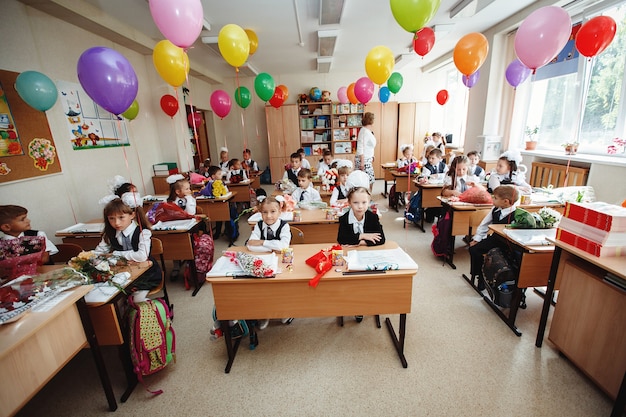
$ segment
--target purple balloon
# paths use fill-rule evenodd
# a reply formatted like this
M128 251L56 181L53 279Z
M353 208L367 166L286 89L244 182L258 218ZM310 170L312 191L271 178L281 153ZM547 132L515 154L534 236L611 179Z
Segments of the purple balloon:
M464 75L462 77L462 81L465 86L469 88L472 88L479 79L480 75L480 71L476 69L476 71L468 76Z
M82 53L77 64L77 74L81 85L90 98L99 105L115 115L119 115L127 110L135 100L138 90L138 79L130 62L120 53L112 49L104 47L93 47Z
M531 74L532 70L525 66L519 59L514 59L508 66L505 73L506 79L509 84L515 88L525 81Z
M375 88L374 82L367 77L362 77L355 82L354 92L356 97L361 103L366 104L369 102L373 95Z
M339 100L341 104L345 104L349 103L349 100L347 94L347 87L343 86L338 89L337 94L338 100Z

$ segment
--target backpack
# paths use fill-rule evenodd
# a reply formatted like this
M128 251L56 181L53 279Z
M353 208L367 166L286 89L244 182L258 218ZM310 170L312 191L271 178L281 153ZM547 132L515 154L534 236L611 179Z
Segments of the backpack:
M417 191L410 198L408 206L405 210L404 215L405 219L416 224L420 223L421 217L421 207L422 195L421 191Z
M129 314L130 338L130 353L134 371L137 376L139 382L143 382L143 376L152 374L162 369L175 359L175 334L171 324L171 313L167 305L162 299L148 300L135 304L129 296L129 303L131 307ZM161 394L162 390L153 391L147 390L156 395Z
M200 279L204 279L206 272L210 271L212 267L214 258L214 242L212 237L207 233L200 234L193 234L194 256L195 265L199 280Z
M230 204L230 220L225 223L225 233L231 242L235 241L239 235L238 224L237 220L238 216L237 208L235 204Z
M260 176L260 180L261 184L271 184L272 182L271 177L271 173L269 167L266 167L266 168L262 173Z
M486 288L489 295L494 304L504 308L509 308L511 305L512 295L515 288L517 273L511 254L499 247L496 247L489 250L484 256L484 260L482 270L484 278L487 284Z
M432 225L432 230L434 237L431 246L433 254L437 257L443 257L444 260L450 257L452 248L451 247L450 235L452 223L449 212L446 212L445 216L437 221L437 223Z
M400 197L399 193L396 192L396 186L394 183L390 189L388 194L389 208L392 209L398 210L399 199Z

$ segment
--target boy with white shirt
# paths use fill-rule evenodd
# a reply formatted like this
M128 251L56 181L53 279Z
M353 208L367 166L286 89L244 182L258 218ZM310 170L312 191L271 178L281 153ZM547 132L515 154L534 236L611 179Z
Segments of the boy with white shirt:
M327 171L331 168L332 158L332 154L330 150L329 149L325 149L323 153L323 158L319 161L317 171L317 176L322 177L326 171Z
M293 191L292 195L292 199L298 203L303 202L321 202L322 200L320 195L318 191L313 187L312 182L312 172L308 169L302 168L298 174L298 182L299 188Z
M19 238L23 236L41 236L45 238L45 250L41 261L45 264L50 263L50 256L58 253L57 247L51 242L43 231L31 230L31 225L30 220L27 215L28 211L26 208L15 205L2 205L0 208L0 239L6 240Z
M302 158L300 154L295 152L290 155L290 168L285 170L283 177L283 180L289 179L294 185L298 185L298 174L302 167Z
M296 152L301 156L301 159L302 163L301 164L302 168L311 169L311 166L309 162L306 158L306 154L303 148L299 148Z

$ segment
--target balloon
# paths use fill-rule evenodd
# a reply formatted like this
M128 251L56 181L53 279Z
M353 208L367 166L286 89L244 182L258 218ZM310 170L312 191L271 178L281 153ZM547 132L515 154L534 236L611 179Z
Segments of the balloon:
M395 59L392 51L387 46L376 46L369 51L365 61L365 67L368 77L376 84L380 85L386 82L392 72L395 63Z
M455 65L462 74L469 76L477 71L484 62L487 56L489 48L488 42L485 36L480 33L475 32L463 36L457 43L453 52L453 57Z
M278 85L277 88L281 89L283 92L284 98L283 102L284 102L288 99L289 93L289 92L288 88L284 85Z
M172 95L166 94L161 97L160 104L162 109L168 116L173 117L177 112L179 108L179 104L176 98Z
M469 88L472 88L478 80L480 76L480 72L481 71L477 70L474 73L468 76L464 75L462 77L462 81L465 86Z
M261 73L256 76L255 81L255 90L257 94L262 101L266 102L273 97L275 87L275 83L271 75L266 73Z
M232 103L230 98L227 93L223 90L215 90L211 95L210 99L210 103L211 107L215 113L221 118L225 117L230 113Z
M120 115L124 117L129 120L134 120L137 116L139 111L139 107L138 103L135 99L130 107Z
M364 104L368 103L372 97L375 89L374 83L370 79L366 77L361 77L356 81L354 89L354 94L358 101Z
M130 62L121 53L106 47L92 47L81 54L77 64L77 74L82 87L92 100L109 112L118 115L127 110L135 99L138 91L138 79Z
M386 86L384 86L379 89L379 99L382 104L387 103L389 99L391 93L389 88Z
M522 22L515 36L514 47L518 59L527 67L534 71L550 62L563 48L566 44L571 34L571 19L568 13L560 7L554 6L546 6L538 9L534 11Z
M315 87L314 87L310 89L309 96L313 101L319 101L321 98L321 91L319 88Z
M36 71L26 71L19 74L15 83L15 88L21 98L30 106L41 111L46 111L54 105L58 96L58 91L53 81L44 74Z
M396 72L393 72L387 81L387 86L390 92L394 93L395 94L399 92L403 84L403 78L401 74Z
M438 92L436 98L438 103L443 106L448 100L449 96L448 95L448 91L444 89Z
M202 117L200 113L201 112L192 112L187 115L188 126L192 128L195 126L196 128L202 125Z
M269 102L273 107L278 108L283 104L286 98L285 97L284 92L281 88L277 87L276 86L275 91L273 96L269 101Z
M358 104L359 102L355 94L355 83L351 83L347 88L347 96L349 100L350 103L354 104Z
M424 27L415 33L413 44L413 48L416 53L422 57L429 53L434 45L435 41L435 34L433 30L429 27Z
M237 104L242 108L247 108L251 102L251 94L249 89L245 87L239 87L235 90L234 95L234 97Z
M256 34L253 30L249 29L245 29L245 32L248 37L250 45L249 50L249 54L252 55L255 53L258 47L258 38Z
M341 104L345 104L349 103L349 100L347 94L347 88L344 86L343 86L338 89L337 94L338 99Z
M390 0L390 4L393 16L397 22L402 28L411 33L414 33L424 27L427 22L431 20L436 13L440 5L440 0Z
M202 4L200 0L149 0L150 11L153 19L162 34L175 45L182 48L188 48L193 45L202 30L204 17Z
M525 81L530 75L532 71L519 61L519 59L516 59L510 63L507 68L505 74L506 79L509 84L515 88Z
M242 66L248 58L250 49L250 42L246 33L242 28L234 24L226 24L220 31L218 37L218 44L220 52L225 60L231 65L236 68Z
M616 33L616 22L609 16L596 16L583 24L576 35L575 44L578 51L583 55L587 57L592 57L602 52L607 48L614 38Z
M163 80L173 87L180 87L186 79L189 71L189 60L185 51L172 43L168 40L163 40L158 42L153 51L153 62L157 71Z

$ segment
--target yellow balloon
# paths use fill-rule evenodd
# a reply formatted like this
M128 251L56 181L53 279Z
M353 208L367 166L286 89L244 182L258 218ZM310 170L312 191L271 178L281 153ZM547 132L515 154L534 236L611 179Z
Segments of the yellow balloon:
M160 76L169 84L174 87L178 87L182 85L186 79L189 71L189 60L187 55L183 49L175 45L168 40L163 40L158 42L153 51L153 62L156 69Z
M458 41L453 52L453 58L455 65L460 72L468 77L479 69L484 62L487 56L489 48L488 41L484 35L475 32L467 34Z
M245 32L249 38L250 46L249 54L252 55L255 53L258 47L258 38L256 34L253 30L249 29L245 29Z
M226 24L220 31L218 37L218 45L223 58L231 65L237 68L243 65L246 61L249 55L250 49L250 41L245 31L237 25L233 24Z
M387 46L376 46L369 51L365 61L365 70L370 80L376 84L381 85L385 83L392 73L395 63L393 52Z

